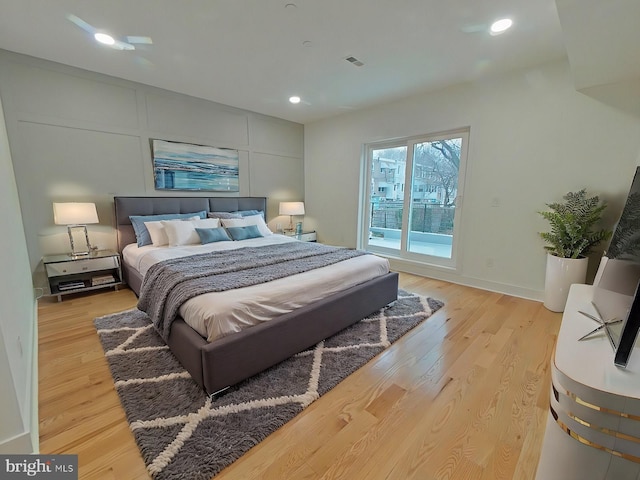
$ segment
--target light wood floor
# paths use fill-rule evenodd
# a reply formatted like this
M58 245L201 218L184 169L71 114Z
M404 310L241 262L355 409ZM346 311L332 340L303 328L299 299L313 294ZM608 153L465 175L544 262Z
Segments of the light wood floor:
M218 475L215 479L368 479L467 479L534 479L547 414L550 378L549 364L562 315L549 312L540 303L410 275L401 274L401 288L445 301L447 306L366 365ZM124 416L92 320L99 316L135 307L136 300L131 290L71 297L58 304L50 298L39 301L39 393L41 453L78 453L80 479L149 479Z

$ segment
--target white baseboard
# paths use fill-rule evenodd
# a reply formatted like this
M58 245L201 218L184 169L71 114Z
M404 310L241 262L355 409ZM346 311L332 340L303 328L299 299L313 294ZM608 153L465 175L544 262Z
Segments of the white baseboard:
M403 259L389 258L390 265L392 270L427 277L494 292L501 293L521 298L537 301L542 301L544 292L486 280L472 277L465 277L451 269L439 267L434 267L409 261Z

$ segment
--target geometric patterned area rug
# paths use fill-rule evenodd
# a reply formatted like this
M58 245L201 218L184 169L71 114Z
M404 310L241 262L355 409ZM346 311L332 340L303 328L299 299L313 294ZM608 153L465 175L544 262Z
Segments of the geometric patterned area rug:
M157 480L189 479L202 480L211 478L298 414L305 408L442 306L442 302L399 290L398 301L337 334L263 372L240 383L218 398L211 400L182 367L156 332L145 313L135 309L98 318L94 321L126 416L150 475Z

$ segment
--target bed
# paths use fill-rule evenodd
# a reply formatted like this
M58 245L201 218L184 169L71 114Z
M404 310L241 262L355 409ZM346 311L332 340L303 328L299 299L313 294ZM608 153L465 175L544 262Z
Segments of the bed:
M355 285L335 291L320 299L312 300L302 306L278 315L274 318L236 332L208 340L206 334L193 328L179 315L172 323L166 340L170 349L193 378L209 394L217 394L238 383L315 344L396 300L398 287L398 274L387 271ZM123 280L136 294L140 294L146 268L141 268L140 263L132 262L130 250L135 250L136 236L129 216L143 216L165 214L185 214L195 212L232 212L254 210L266 213L266 197L129 197L119 196L114 198L118 249L125 259L122 263ZM275 235L274 241L282 242L282 237Z

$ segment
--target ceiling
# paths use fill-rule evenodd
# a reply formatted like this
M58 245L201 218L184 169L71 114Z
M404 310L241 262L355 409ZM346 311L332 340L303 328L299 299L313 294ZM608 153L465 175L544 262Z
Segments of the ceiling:
M9 50L305 124L353 110L519 68L567 57L566 42L583 55L577 36L568 38L560 23L556 0L161 0L0 0L0 48ZM132 35L152 37L153 45L138 45L134 51L119 51L95 42L91 35L67 19L69 13L118 38ZM512 17L515 26L502 35L492 36L487 32L491 22L502 17ZM579 10L573 5L600 4L602 0L557 0L570 15ZM287 101L291 95L299 95L303 102L294 106ZM344 60L351 55L365 64L359 67ZM613 3L640 3L636 0L606 0ZM581 32L581 22L570 29Z

